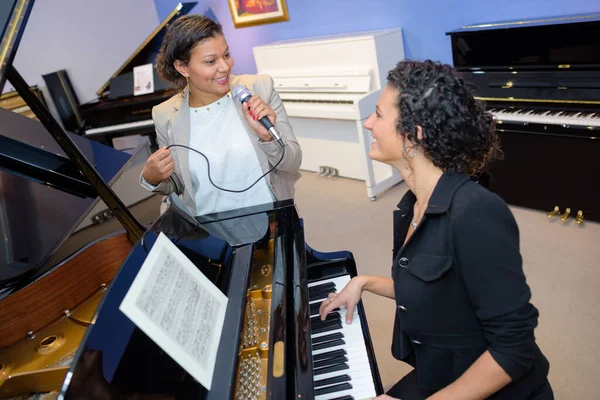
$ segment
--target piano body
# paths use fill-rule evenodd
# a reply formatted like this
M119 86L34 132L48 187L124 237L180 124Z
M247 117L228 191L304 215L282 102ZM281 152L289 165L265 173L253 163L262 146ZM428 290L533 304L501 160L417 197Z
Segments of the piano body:
M318 308L329 292L339 291L357 272L352 255L348 252L319 253L305 244L303 223L297 214L292 200L201 216L191 216L176 196L171 195L168 209L153 224L134 248L107 292L93 325L89 328L59 397L66 399L86 398L91 393L100 391L110 398L144 398L251 399L364 399L383 393L362 303L358 306L353 324L345 325L344 309L330 314L325 322L319 321ZM164 351L118 309L157 238L159 233L164 234L229 298L210 392L198 383ZM176 278L166 277L165 281L175 284Z
M400 182L402 178L396 170L389 166L369 159L368 154L372 140L370 133L361 126L366 118L374 112L376 103L386 83L387 74L404 56L401 28L393 29L283 41L255 47L254 52L258 72L272 76L276 89L283 101L295 134L303 150L303 158L301 169L346 177L365 181L368 196L374 201L378 194Z
M339 291L357 270L350 252L320 253L304 244L303 223L298 217L292 200L193 218L175 195L170 197L170 206L148 229L141 224L110 187L131 161L128 155L82 137L65 132L8 61L0 59L0 89L5 75L41 122L0 109L0 160L2 205L0 223L5 240L0 242L3 276L0 280L0 398L60 389L62 398L102 397L117 398L128 396L160 398L187 397L219 399L240 398L299 399L366 398L383 393L362 304L357 309L353 325L343 325L344 311L333 312L323 324L316 317L316 309L327 293ZM229 297L224 335L220 342L212 390L208 392L117 310L119 304L160 232L169 238ZM99 195L126 232L107 223L79 228ZM14 7L7 19L18 22L21 33L34 1L12 0ZM98 238L82 237L77 234L93 229ZM9 44L16 47L17 39L12 38Z
M487 103L486 107L495 117L504 159L493 164L490 170L490 190L495 191L510 204L546 211L548 216L567 221L572 217L578 225L585 220L600 221L600 133L600 45L597 39L600 35L600 14L595 14L472 25L450 32L454 65L475 86L477 96Z
M159 52L168 24L182 15L187 14L198 2L184 2L178 4L174 9L118 69L111 77L97 92L98 99L81 105L80 109L84 121L83 135L111 146L113 138L132 135L148 135L151 145L156 146L155 132L151 114L152 107L159 104L176 94L178 90L172 87L169 83L162 80L158 75L156 67L156 58ZM145 64L153 64L154 93L134 96L134 81L133 68Z

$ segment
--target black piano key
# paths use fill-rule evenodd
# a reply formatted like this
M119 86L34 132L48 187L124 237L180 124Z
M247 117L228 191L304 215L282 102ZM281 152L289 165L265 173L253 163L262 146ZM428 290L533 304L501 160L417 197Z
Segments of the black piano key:
M311 324L311 334L315 334L320 332L317 331L321 328L327 327L329 326L341 324L339 319L333 319L331 320L319 321L315 323Z
M317 292L325 290L335 291L336 285L335 287L335 283L331 282L328 282L328 283L316 285L308 288L309 297L310 299L311 294Z
M329 400L354 400L356 399L352 396L346 395L347 396L339 397L331 399Z
M315 315L319 313L320 305L321 307L321 302L317 302L317 303L310 304L310 313L311 315ZM337 308L336 308L331 311L332 312L338 311L341 309Z
M317 388L328 385L339 383L347 382L351 380L351 376L344 374L342 375L341 375L329 378L318 380L314 382L314 387Z
M333 331L338 330L342 330L342 325L340 321L333 321L336 323L331 325L321 326L315 329L311 329L311 334L315 335L316 334Z
M337 332L332 334L320 336L311 340L312 344L316 344L324 342L331 341L337 339L341 339L345 336L340 332Z
M310 302L319 300L323 300L327 299L330 293L336 293L335 290L323 290L315 292L311 294L309 294L309 300Z
M324 374L328 373L341 371L349 369L349 368L348 364L344 363L339 363L341 364L338 364L327 367L316 369L314 371L313 375L315 376Z
M337 349L339 350L335 350L323 353L318 354L313 356L313 361L318 361L339 356L340 355L345 355L348 353L343 349Z
M334 312L330 313L326 316L325 321L337 319L341 319L341 316L339 312ZM319 316L314 316L316 317L311 317L310 320L311 325L314 324L321 322L324 322L320 319L321 317Z
M348 383L341 383L343 384L334 385L322 388L316 389L315 391L315 395L318 396L320 395L332 393L339 392L352 389L352 385Z
M339 356L337 357L328 359L316 362L313 363L313 369L317 369L348 362L348 358L345 356Z
M346 344L346 342L342 339L337 339L335 340L321 343L317 344L313 344L312 349L313 351L318 350L339 346Z

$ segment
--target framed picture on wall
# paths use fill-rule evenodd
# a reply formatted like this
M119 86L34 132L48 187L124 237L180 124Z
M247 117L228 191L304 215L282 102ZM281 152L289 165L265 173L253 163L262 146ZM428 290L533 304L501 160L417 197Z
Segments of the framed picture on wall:
M286 4L286 0L228 0L235 28L245 27L277 22L288 21L289 19L288 12Z

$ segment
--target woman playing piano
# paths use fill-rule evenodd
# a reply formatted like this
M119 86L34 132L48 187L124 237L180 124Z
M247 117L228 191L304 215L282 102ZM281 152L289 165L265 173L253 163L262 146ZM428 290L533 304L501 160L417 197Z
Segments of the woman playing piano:
M416 368L379 398L424 399L553 399L553 393L547 378L549 363L536 344L534 334L539 312L530 302L531 295L522 267L517 224L510 210L502 199L471 179L500 153L493 118L473 96L473 92L450 66L432 62L402 61L391 71L375 111L364 124L375 140L370 149L369 157L398 168L409 188L394 214L394 245L391 278L358 275L338 294L333 294L321 304L320 312L323 319L333 308L344 306L351 315L364 290L395 299L396 307L392 352L395 357Z
M282 101L273 87L273 79L265 75L247 75L235 76L231 74L234 62L219 24L201 15L187 15L179 18L168 27L157 61L158 72L163 79L181 88L181 92L154 108L152 112L158 143L161 148L148 158L140 178L142 185L150 190L167 195L177 192L191 213L199 215L293 198L295 182L299 179L302 153L289 122ZM241 103L233 98L232 89L239 85L246 86L253 95L248 102ZM283 143L278 143L260 122L263 117L267 117L281 137Z

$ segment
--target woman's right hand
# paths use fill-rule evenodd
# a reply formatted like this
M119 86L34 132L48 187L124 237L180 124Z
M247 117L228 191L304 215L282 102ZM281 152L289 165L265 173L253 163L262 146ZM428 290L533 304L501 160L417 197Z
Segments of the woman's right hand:
M174 170L174 161L172 156L170 150L165 147L162 147L150 156L147 160L143 169L142 174L143 178L151 185L156 186L170 177Z
M346 323L351 324L355 308L360 300L365 282L362 276L358 276L351 279L346 285L342 291L336 294L333 293L329 294L328 299L322 302L319 311L320 316L322 321L325 320L326 316L334 309L339 307L347 309L346 316Z

